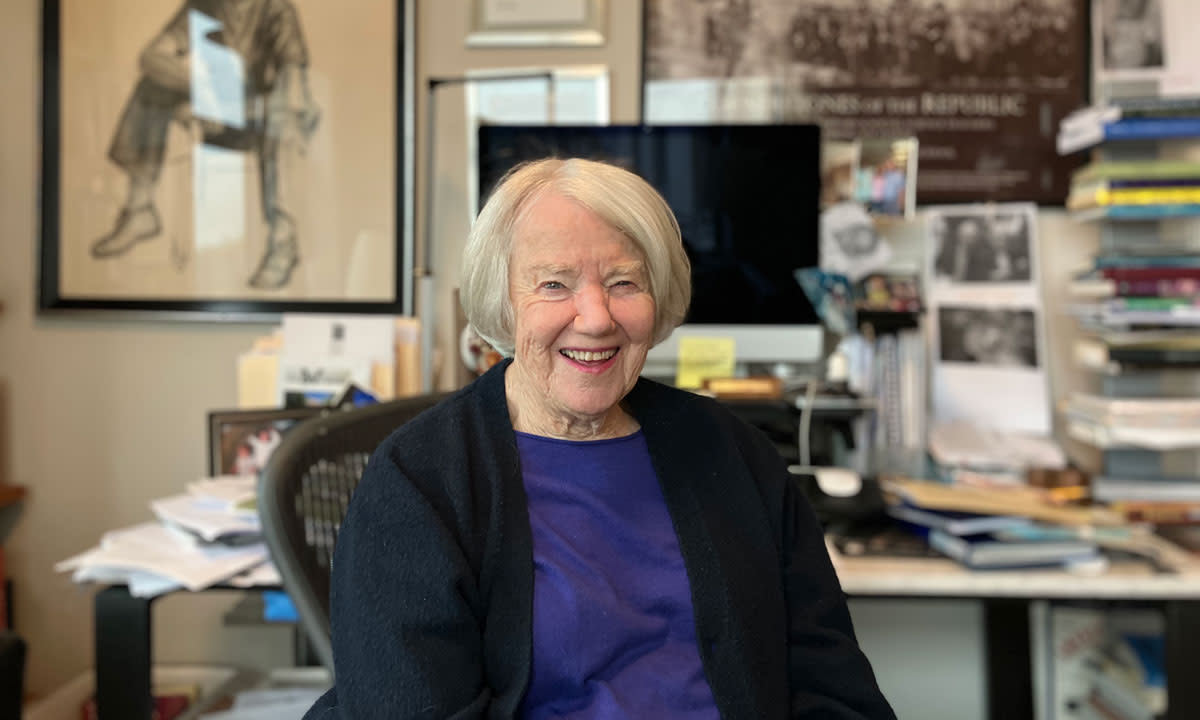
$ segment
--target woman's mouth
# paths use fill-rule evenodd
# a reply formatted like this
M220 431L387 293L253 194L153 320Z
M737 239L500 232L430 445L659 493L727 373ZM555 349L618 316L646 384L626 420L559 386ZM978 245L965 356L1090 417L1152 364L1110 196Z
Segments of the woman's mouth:
M588 350L563 349L558 352L568 358L577 362L588 364L602 363L613 357L617 352L618 348L612 348L608 349L592 351Z
M558 352L565 358L577 369L590 373L600 373L605 371L614 364L619 348L609 348L600 350L562 349Z

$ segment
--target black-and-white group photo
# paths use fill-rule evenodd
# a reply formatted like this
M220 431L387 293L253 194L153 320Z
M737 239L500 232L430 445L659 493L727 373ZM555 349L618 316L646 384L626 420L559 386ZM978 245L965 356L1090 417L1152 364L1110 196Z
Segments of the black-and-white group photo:
M1034 311L1029 309L1004 309L957 306L943 306L938 309L939 335L939 352L941 360L948 363L970 363L993 366L1038 367L1036 319Z
M1023 201L1057 204L1068 191L1072 163L1057 154L1053 129L1061 119L1088 102L1086 64L1079 59L1088 53L1089 0L719 0L645 0L644 119L658 123L719 122L820 122L827 140L914 137L919 141L919 170L914 191L917 204L964 203L985 196L998 202Z
M867 0L826 0L820 3L773 0L726 0L722 2L696 2L692 0L647 0L647 79L678 77L748 77L786 72L793 77L800 76L808 83L870 87L910 87L934 77L962 86L989 86L1015 79L1025 83L1029 78L1064 79L1076 72L1064 36L1079 19L1077 0L893 0L884 4Z
M1099 0L1101 4L1098 29L1101 43L1101 61L1103 70L1131 70L1160 68L1164 66L1164 22L1161 0Z
M938 278L958 283L998 283L1029 282L1032 278L1032 256L1030 219L1024 212L985 212L934 215L929 218L929 234L935 246L934 275Z

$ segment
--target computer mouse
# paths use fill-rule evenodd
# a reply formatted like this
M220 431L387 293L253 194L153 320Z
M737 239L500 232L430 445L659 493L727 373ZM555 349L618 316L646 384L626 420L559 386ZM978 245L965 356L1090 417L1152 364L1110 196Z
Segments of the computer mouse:
M811 469L820 490L825 494L831 497L852 497L857 495L861 492L863 485L862 479L858 472L852 469L840 467L816 467Z

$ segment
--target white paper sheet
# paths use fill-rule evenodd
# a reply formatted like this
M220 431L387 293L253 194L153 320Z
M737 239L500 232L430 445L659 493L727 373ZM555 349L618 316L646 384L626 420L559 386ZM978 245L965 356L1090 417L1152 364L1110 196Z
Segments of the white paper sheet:
M980 427L1048 435L1051 429L1051 407L1045 351L1044 321L1038 281L1036 207L1031 204L984 205L934 207L926 211L928 290L932 333L932 403L934 420L970 422Z
M150 522L109 532L102 537L100 546L56 564L56 572L74 571L73 578L76 582L129 582L132 591L154 594L173 588L170 583L195 591L209 587L264 562L268 556L267 548L262 543L241 547L190 544L178 537L160 523Z
M155 515L161 520L175 524L192 531L208 542L212 542L223 536L257 533L261 531L261 525L257 515L243 512L229 512L223 503L189 494L184 494L151 501L150 506Z

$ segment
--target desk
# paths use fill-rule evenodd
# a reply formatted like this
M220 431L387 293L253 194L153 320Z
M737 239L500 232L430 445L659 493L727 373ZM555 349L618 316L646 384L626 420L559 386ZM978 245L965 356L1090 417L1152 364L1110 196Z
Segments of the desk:
M1104 574L1089 576L1054 570L973 572L949 559L929 558L850 557L842 555L829 543L829 551L845 593L856 598L919 599L977 599L983 602L989 717L998 720L1034 717L1034 701L1030 613L1030 602L1042 600L1136 600L1158 605L1164 608L1166 625L1167 720L1193 720L1200 717L1200 687L1188 681L1200 654L1200 563L1168 543L1151 542L1187 569L1175 574L1155 573L1145 562L1116 562Z
M132 596L126 586L110 586L98 592L94 600L95 676L98 720L150 720L152 711L151 681L152 663L152 604L158 598L140 598ZM296 661L298 665L310 664L302 629L296 625ZM280 588L272 586L238 587L220 584L209 589L231 591L258 592Z

